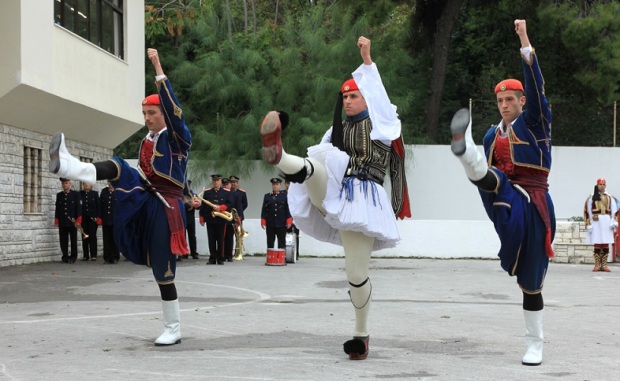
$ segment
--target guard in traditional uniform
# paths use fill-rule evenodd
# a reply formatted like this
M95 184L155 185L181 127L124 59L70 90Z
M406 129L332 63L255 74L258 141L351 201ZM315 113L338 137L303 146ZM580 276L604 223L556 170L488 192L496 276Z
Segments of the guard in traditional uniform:
M261 227L266 230L267 244L267 248L274 248L275 240L277 236L278 248L285 249L286 230L292 226L292 217L290 213L287 198L287 193L280 190L282 180L276 177L271 179L272 188L272 192L265 194L262 207L261 216Z
M599 178L594 188L593 194L589 196L584 205L584 217L587 230L587 238L586 243L594 245L594 258L595 264L593 270L595 272L601 271L606 272L610 272L607 262L609 253L609 245L614 243L614 233L618 226L617 215L618 208L615 198L606 192L606 180L603 178Z
M452 137L451 150L460 161L469 180L477 186L488 217L493 222L501 244L499 255L501 267L511 276L516 276L518 285L522 292L522 303L525 326L526 351L522 359L522 365L540 366L543 356L543 303L542 290L550 258L554 256L552 245L555 233L556 223L553 203L548 190L548 177L551 169L552 151L551 127L552 119L551 108L544 92L544 81L535 50L531 45L527 33L525 20L514 20L514 27L521 44L520 54L524 80L524 85L517 79L505 79L496 84L494 92L502 120L487 131L483 139L484 155L476 148L471 131L471 117L467 109L459 110L452 119L451 128Z
M82 218L82 227L87 235L87 239L83 234L82 238L83 256L83 261L88 261L89 259L96 262L97 256L97 248L98 244L97 239L97 234L98 226L101 225L99 196L97 192L92 189L92 184L83 181L83 189L80 193L82 204L82 209L83 213Z
M186 181L187 166L192 139L191 134L185 122L183 111L174 93L171 83L163 71L157 50L149 48L146 53L155 70L155 77L158 93L147 96L142 102L142 111L148 132L140 145L138 165L135 169L121 158L115 157L111 160L95 163L83 163L69 153L65 144L64 134L59 133L54 136L50 144L50 172L66 177L92 183L110 178L115 189L117 205L114 228L115 238L121 253L132 262L150 266L160 291L164 325L164 331L155 341L155 345L173 345L181 342L180 311L176 287L174 283L176 272L176 256L189 253L185 232L183 195L187 194Z
M116 206L116 193L114 188L110 181L108 181L108 186L101 190L99 199L100 203L100 211L103 240L103 255L104 263L111 264L116 264L120 259L120 254L114 238L114 218Z
M66 178L60 178L63 190L56 195L55 208L55 216L54 223L59 229L59 238L62 255L61 259L63 263L72 263L76 262L78 249L77 242L77 228L82 222L82 207L80 193L71 189L71 181ZM69 238L71 242L70 256L68 250Z
M371 302L372 286L369 277L369 266L373 250L395 247L400 239L396 218L410 217L406 178L404 169L405 153L401 133L401 124L395 107L390 101L376 65L370 55L370 40L360 35L357 43L363 63L352 73L353 77L341 85L332 126L323 137L321 143L308 148L308 157L298 157L283 150L281 134L288 124L288 116L283 112L272 111L265 116L260 130L263 147L263 159L278 168L292 184L287 196L295 223L304 233L322 241L342 245L345 255L345 267L351 303L355 314L355 325L352 339L345 342L342 348L352 361L367 359L369 352L369 338L368 319ZM391 201L382 185L387 172L390 172L392 195ZM343 108L347 117L342 120Z
M225 237L228 226L228 222L232 220L232 215L230 211L232 206L229 196L229 191L222 188L222 176L219 174L211 174L212 183L212 187L204 190L201 196L202 200L202 204L199 210L199 216L201 227L206 224L209 246L209 258L206 264L216 264L223 265L225 261Z
M191 187L191 180L188 180L188 186L190 190L190 197L188 197L185 203L186 229L188 240L189 245L190 253L193 259L199 259L199 255L197 251L196 231L195 216L195 210L200 207L201 203L197 196L193 191ZM184 258L188 258L187 254Z

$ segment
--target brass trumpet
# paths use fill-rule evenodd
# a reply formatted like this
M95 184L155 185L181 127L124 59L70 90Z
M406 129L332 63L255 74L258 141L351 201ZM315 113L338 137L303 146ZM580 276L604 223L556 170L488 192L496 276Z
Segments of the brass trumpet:
M85 233L81 225L77 223L75 219L74 218L68 217L69 219L77 229L82 235L83 239L88 239L89 237L89 235Z
M234 232L236 239L235 255L233 256L233 260L239 261L244 259L243 257L244 251L244 247L243 242L244 238L250 234L244 230L241 219L238 217L237 212L235 208L233 208L232 213L234 217L237 222L235 223Z
M214 209L211 213L212 217L217 217L222 218L228 221L232 221L233 220L233 216L231 212L223 211L216 211L216 210L219 206L210 202L199 196L197 196L200 200L208 206Z

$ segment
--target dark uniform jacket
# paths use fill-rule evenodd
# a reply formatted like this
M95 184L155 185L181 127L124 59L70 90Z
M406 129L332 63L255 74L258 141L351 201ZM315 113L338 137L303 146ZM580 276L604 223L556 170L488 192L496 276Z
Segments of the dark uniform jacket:
M58 223L58 227L70 227L74 226L73 222L69 219L75 219L76 223L81 224L82 216L82 209L81 198L79 192L70 189L66 194L64 191L57 193L55 205L55 219Z
M248 205L247 195L245 190L241 189L238 189L232 192L231 192L237 199L238 197L239 202L238 206L233 206L238 209L237 210L238 215L241 217L241 221L245 219L244 215L244 211L247 209Z
M265 194L261 214L261 225L264 225L268 227L281 228L292 222L292 217L289 211L286 192L281 191L276 194L272 192Z
M236 190L238 191L230 191L231 206L237 211L237 215L243 220L244 219L243 212L243 197L245 196L245 192L243 192ZM247 199L246 197L246 201L247 203Z
M93 190L86 192L83 190L79 192L81 197L82 205L82 212L83 219L88 219L93 222L96 222L96 219L100 217L100 209L99 196L97 192Z
M114 226L114 217L116 205L116 192L111 192L109 187L105 187L101 192L99 200L100 200L100 216L102 220L102 226Z
M213 188L208 188L203 192L201 197L213 204L221 206L219 211L225 211L230 212L233 206L229 191L220 187L217 191ZM203 202L199 210L199 215L204 222L209 223L219 223L217 224L229 223L226 219L219 217L213 217L212 214L213 209Z

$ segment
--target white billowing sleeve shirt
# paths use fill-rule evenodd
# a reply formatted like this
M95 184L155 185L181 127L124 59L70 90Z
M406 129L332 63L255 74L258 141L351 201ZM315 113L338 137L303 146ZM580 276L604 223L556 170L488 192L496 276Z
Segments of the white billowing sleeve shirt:
M392 140L399 138L401 134L401 122L396 111L396 106L391 103L384 87L378 70L374 62L370 65L361 64L352 74L352 75L362 94L365 99L372 124L371 139L378 140L390 145Z
M396 111L397 107L391 103L384 87L379 72L374 62L370 65L361 64L352 74L354 79L367 105L369 116L372 122L372 129L370 136L372 140L378 140L389 146L392 141L400 137L401 133L401 122ZM332 127L326 131L320 143L331 143Z

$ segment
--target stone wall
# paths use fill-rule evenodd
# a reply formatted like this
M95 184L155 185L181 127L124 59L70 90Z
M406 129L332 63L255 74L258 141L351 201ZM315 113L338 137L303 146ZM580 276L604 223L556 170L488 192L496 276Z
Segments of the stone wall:
M48 173L49 153L49 143L51 136L23 129L0 124L0 160L2 167L0 174L0 267L38 262L59 261L61 256L57 229L54 225L55 194L62 190L58 177ZM24 213L23 199L24 169L24 146L42 149L42 192L40 213ZM111 157L113 150L70 141L67 144L69 151L76 155L91 158L96 162ZM78 259L82 256L81 238L78 238ZM92 188L98 191L105 185L104 181L98 183ZM99 253L102 254L101 232L98 231ZM73 190L79 190L80 182L73 182Z
M555 258L551 261L561 263L581 263L594 264L593 251L593 245L586 244L586 239L587 231L584 222L573 221L563 222L558 221L556 227L556 233L553 245L555 253ZM610 253L613 249L615 245L610 245Z

